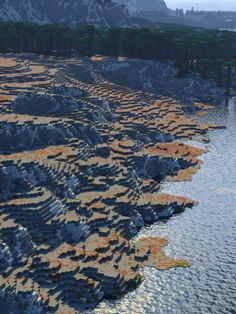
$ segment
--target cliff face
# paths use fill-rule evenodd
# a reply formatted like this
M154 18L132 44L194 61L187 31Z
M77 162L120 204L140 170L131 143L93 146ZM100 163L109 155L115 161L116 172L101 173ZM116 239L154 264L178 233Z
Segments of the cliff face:
M130 26L131 24L128 11L125 6L111 1L104 3L102 1L94 0L49 0L0 0L0 20L9 21L28 21L41 24L54 23L60 23L65 22L70 25L74 25L78 23L84 24L87 23L99 26Z
M126 6L129 10L131 14L134 14L140 11L168 11L168 9L164 0L120 0L116 1L122 4L125 4Z
M171 98L174 94L179 101L186 103L191 99L197 99L200 101L209 100L219 101L223 98L226 91L227 81L229 87L236 87L236 71L232 70L229 74L225 68L222 72L221 77L221 82L219 82L219 74L217 70L213 73L209 72L208 76L201 77L199 74L193 73L189 74L184 78L176 78L178 71L173 65L170 65L157 61L130 59L127 61L119 62L114 59L108 59L101 64L97 64L98 69L108 80L120 85L124 85L134 89L140 89L149 92L160 93Z

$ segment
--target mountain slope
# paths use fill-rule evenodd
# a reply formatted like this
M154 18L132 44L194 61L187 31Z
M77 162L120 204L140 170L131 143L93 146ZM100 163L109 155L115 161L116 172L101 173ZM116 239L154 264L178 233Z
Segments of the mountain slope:
M125 4L126 6L129 10L131 14L134 14L140 11L164 11L164 12L168 11L168 9L164 0L119 0L117 1L121 4Z
M110 1L105 2L97 0L19 0L0 0L0 20L9 21L28 21L41 24L54 23L60 23L64 22L70 25L74 25L78 23L87 23L99 26L131 26L132 24L130 20L128 11L124 5Z

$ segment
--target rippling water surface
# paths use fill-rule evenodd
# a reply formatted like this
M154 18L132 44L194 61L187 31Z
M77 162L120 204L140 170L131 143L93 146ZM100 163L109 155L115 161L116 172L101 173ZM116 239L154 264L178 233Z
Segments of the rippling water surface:
M200 157L205 161L202 168L193 178L192 182L174 183L165 183L164 188L167 193L186 196L199 201L199 205L191 209L188 209L183 213L172 218L167 222L159 222L149 228L143 230L141 235L163 236L170 242L165 251L172 257L187 259L191 262L191 267L185 269L181 268L163 271L159 271L152 268L144 268L145 281L140 288L113 302L107 301L102 302L92 313L102 313L106 314L113 313L121 314L132 313L144 314L155 313L173 314L198 313L236 313L236 100L233 100L212 110L206 120L226 125L227 130L218 130L211 133L210 152Z

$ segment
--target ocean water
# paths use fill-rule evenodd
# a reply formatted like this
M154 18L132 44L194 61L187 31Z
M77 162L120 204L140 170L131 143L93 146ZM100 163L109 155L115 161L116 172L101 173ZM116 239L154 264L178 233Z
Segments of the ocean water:
M164 183L164 190L169 193L186 196L198 201L200 204L191 209L187 209L182 213L173 217L166 222L160 222L142 230L141 235L163 236L169 240L169 244L165 249L166 253L173 257L186 259L191 262L191 266L185 270L180 268L162 271L151 268L145 268L143 272L145 279L144 283L136 290L115 301L104 301L90 313L113 314L148 314L152 313L163 314L184 314L189 313L194 314L205 313L223 314L236 313L236 99L230 101L214 108L207 117L200 119L226 125L227 129L210 132L211 142L208 146L210 151L200 157L205 162L191 182Z

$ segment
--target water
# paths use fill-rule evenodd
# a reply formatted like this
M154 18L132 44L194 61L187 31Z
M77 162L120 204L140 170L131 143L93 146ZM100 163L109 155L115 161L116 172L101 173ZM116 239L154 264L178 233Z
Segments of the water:
M173 194L186 196L199 201L199 205L191 209L188 209L183 213L172 218L166 223L157 223L149 228L143 230L142 235L151 235L164 236L170 242L166 249L167 254L173 257L186 259L191 262L191 267L185 269L181 268L163 271L159 271L152 268L144 268L145 281L140 288L113 302L107 301L102 302L92 313L143 314L155 313L159 314L212 313L216 314L236 313L236 174L236 101L231 100L228 104L223 104L212 110L206 120L227 125L227 130L218 130L211 133L210 152L201 157L204 161L202 168L193 178L192 182L174 183L164 183L165 191Z

